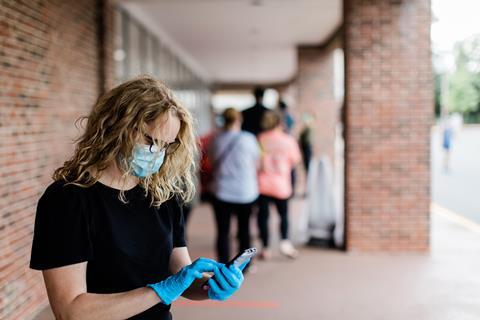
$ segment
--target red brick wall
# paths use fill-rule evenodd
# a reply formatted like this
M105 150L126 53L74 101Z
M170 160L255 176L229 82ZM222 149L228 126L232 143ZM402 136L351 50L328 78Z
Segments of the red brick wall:
M313 136L314 152L315 156L328 155L333 164L335 133L336 125L340 119L340 113L342 102L335 100L333 84L334 74L334 62L333 53L335 49L341 47L341 42L337 39L330 44L325 48L300 48L298 52L299 65L295 85L297 89L297 99L295 108L296 120L296 131L298 137L298 131L302 129L302 114L307 113L314 117L314 121L313 128L314 132Z
M357 251L427 251L429 247L429 207L430 203L429 132L432 120L433 98L430 46L430 0L391 0L387 1L345 0L346 85L347 121L346 179L347 215L347 249Z
M102 33L103 41L102 39L101 50L104 50L100 55L103 67L101 70L103 72L101 88L102 93L107 91L115 86L115 62L113 58L114 54L115 29L114 8L116 0L96 0L100 3L98 15L104 20L100 25L101 27L98 31Z
M35 209L38 198L50 182L53 170L61 164L72 151L71 139L78 135L73 122L79 116L87 113L97 98L101 84L99 79L98 23L98 12L97 1L59 1L12 1L0 0L0 319L28 319L42 307L47 301L41 273L28 269Z

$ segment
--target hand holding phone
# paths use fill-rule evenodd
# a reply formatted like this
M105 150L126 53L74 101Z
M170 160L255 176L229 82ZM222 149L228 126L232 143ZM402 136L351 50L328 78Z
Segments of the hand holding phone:
M250 248L240 253L225 265L223 265L220 269L216 270L214 276L207 281L202 288L208 289L208 295L211 300L225 300L232 296L240 287L242 284L244 279L242 271L247 264L256 253L256 248Z
M225 266L229 268L232 264L233 265L238 268L242 267L242 265L249 261L256 255L257 251L256 247L252 247L243 251L238 254L226 264L227 265ZM203 286L207 286L207 284L208 280ZM215 279L214 275L211 279ZM243 267L242 270L243 272Z

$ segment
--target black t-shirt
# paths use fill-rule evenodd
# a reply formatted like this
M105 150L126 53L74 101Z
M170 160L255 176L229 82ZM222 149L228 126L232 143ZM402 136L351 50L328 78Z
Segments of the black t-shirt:
M252 134L257 135L262 132L261 126L261 122L265 112L268 110L266 107L261 104L255 104L255 105L243 111L242 112L243 121L242 125L242 129L249 132L254 133Z
M169 276L169 260L173 248L186 246L184 235L184 222L181 208L174 197L157 208L150 205L150 199L144 195L143 188L139 185L125 192L128 203L123 203L118 197L119 191L98 182L88 188L71 185L66 185L62 182L54 182L47 189L39 201L37 209L30 267L39 270L54 268L87 261L87 291L91 293L115 293L128 291L160 281ZM170 307L160 303L130 319L153 319L158 320L171 319Z

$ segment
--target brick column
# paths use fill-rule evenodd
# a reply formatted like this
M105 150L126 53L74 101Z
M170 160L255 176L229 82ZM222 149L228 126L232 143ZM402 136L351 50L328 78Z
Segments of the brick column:
M99 70L98 68L100 84L99 93L102 94L114 87L115 83L115 62L113 57L114 53L115 29L115 17L114 12L115 0L96 0L97 4L97 29L98 47L97 47L99 58Z
M64 162L73 150L72 139L80 133L74 126L74 122L79 116L88 114L98 96L101 87L100 66L98 47L98 0L72 1L54 1L27 0L21 1L0 1L0 320L28 319L48 303L40 272L28 269L29 263L35 211L39 196L52 181L51 176L54 170ZM108 81L111 67L107 67L102 71L104 81Z
M433 109L433 97L430 45L430 0L384 0L378 1L356 0L344 0L346 75L346 211L346 233L347 249L357 251L427 251L429 247L429 221L430 187L429 146Z
M302 114L307 113L314 117L314 123L313 127L314 131L313 139L314 149L314 155L318 157L324 155L328 156L333 163L335 132L335 127L339 119L339 114L341 102L336 100L334 96L334 66L333 51L337 48L341 46L340 39L336 39L326 47L318 48L300 48L298 54L299 65L298 72L295 83L298 92L297 103L294 111L297 118L296 132L298 137L298 130L302 130Z

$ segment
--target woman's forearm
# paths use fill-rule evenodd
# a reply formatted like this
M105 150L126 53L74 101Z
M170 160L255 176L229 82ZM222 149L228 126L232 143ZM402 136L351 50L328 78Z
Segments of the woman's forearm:
M142 312L152 307L161 301L157 294L150 288L145 287L125 292L112 294L103 294L85 293L81 294L74 299L65 310L64 314L59 317L60 319L73 320L91 319L102 320L126 319Z

